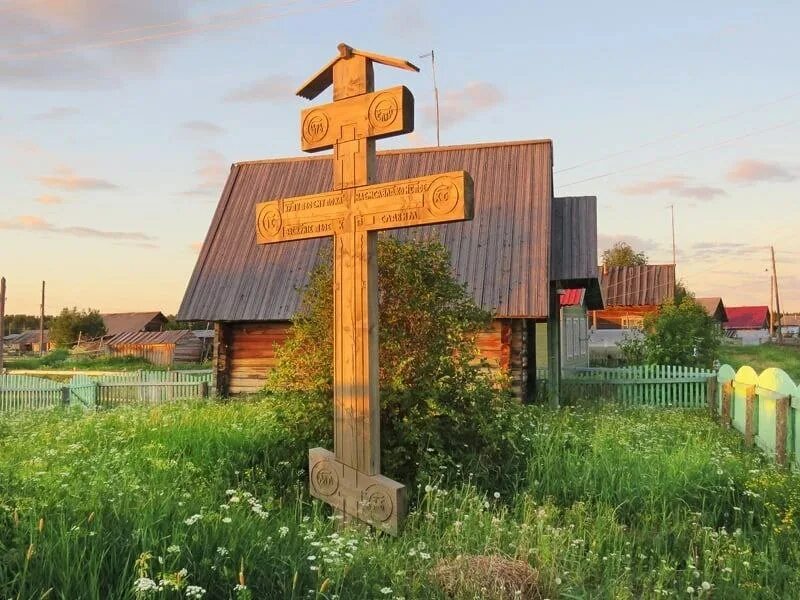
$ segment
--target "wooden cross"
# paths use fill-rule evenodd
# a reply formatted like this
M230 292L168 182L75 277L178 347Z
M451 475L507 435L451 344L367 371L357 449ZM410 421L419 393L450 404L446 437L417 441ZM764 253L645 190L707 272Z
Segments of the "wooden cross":
M376 158L375 140L413 131L413 95L403 86L374 92L373 62L415 71L419 69L407 61L357 50L340 43L339 55L309 80L296 94L311 99L332 84L334 102L304 110L301 115L301 148L307 152L333 149L333 191L260 203L256 205L257 243L264 244L332 235L334 239L334 453L317 447L309 451L310 493L334 506L346 517L355 517L396 534L406 509L405 486L380 475L380 413L378 378L378 315L376 231L396 228L471 219L473 214L472 180L467 172L459 171L379 184L374 183Z

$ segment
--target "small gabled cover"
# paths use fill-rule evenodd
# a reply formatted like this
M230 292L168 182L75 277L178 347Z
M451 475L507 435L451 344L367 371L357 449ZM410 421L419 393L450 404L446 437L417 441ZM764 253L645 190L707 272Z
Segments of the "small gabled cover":
M419 72L419 68L406 60L355 49L341 42L338 46L339 54L299 88L295 94L310 100L317 96L333 83L333 66L340 60L349 58L353 56L361 56L378 63L402 69Z

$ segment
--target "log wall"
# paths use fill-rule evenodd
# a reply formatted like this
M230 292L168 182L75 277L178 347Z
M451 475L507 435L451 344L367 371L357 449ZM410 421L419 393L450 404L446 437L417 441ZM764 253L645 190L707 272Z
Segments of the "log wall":
M214 387L220 395L258 392L265 384L267 375L276 365L275 348L286 341L290 323L281 321L245 323L216 323L215 328L214 351ZM478 335L477 344L481 356L486 359L491 369L506 372L510 377L513 391L520 399L524 398L528 379L527 340L528 328L524 319L496 319L488 330Z

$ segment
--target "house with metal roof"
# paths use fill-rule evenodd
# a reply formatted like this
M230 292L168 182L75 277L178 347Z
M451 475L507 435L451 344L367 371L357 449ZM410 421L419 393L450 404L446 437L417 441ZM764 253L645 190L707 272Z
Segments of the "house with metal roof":
M729 320L723 325L727 337L739 340L745 345L757 345L770 340L769 323L769 307L765 306L747 306L727 307L726 312Z
M386 151L377 153L377 182L389 181L458 170L469 171L474 181L475 216L473 220L393 230L382 234L403 240L420 238L437 239L449 250L453 272L479 305L495 314L493 326L480 337L478 346L486 360L509 373L519 398L531 397L535 386L535 323L553 320L548 345L559 348L559 290L565 287L583 287L593 309L603 307L597 275L596 198L553 198L551 140L526 141ZM221 395L259 390L275 362L275 346L285 341L291 320L300 307L302 290L331 238L322 238L257 245L254 213L256 202L317 193L331 189L331 155L235 163L232 167L178 313L178 319L215 322L215 388ZM551 371L560 375L560 352L549 352Z

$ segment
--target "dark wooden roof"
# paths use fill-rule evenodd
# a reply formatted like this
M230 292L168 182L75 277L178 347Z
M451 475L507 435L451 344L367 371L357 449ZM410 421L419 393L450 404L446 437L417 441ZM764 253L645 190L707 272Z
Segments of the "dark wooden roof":
M671 264L600 268L600 281L606 308L617 306L648 306L659 305L666 301L674 299L675 289L675 267Z
M552 206L551 229L551 251L550 276L553 281L557 281L561 288L582 288L586 290L585 299L587 308L591 310L603 309L604 305L598 278L597 255L597 200L593 195L583 197L564 197L554 198Z
M159 311L154 311L150 312L110 313L100 314L106 327L106 335L114 335L125 332L138 332L158 328L167 323L167 318Z
M546 317L548 312L549 247L552 195L552 143L548 140L390 151L377 154L377 182L388 181L463 169L469 172L474 180L475 216L472 221L394 230L389 234L401 239L436 236L450 251L454 272L481 306L497 311L498 316ZM330 245L329 237L257 246L255 236L254 205L262 201L322 192L331 188L331 157L315 157L234 163L177 316L183 320L238 321L288 320L299 310L300 293L321 249Z

